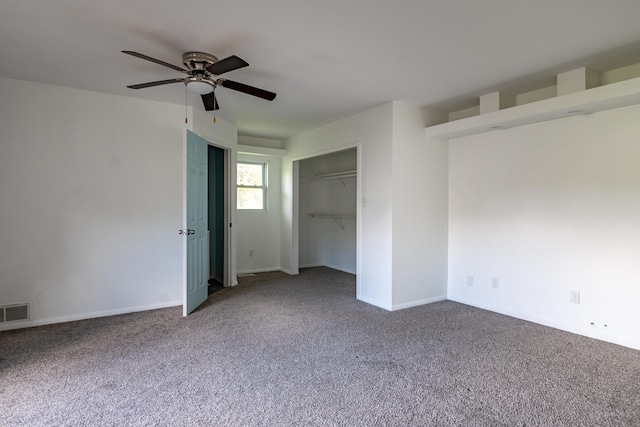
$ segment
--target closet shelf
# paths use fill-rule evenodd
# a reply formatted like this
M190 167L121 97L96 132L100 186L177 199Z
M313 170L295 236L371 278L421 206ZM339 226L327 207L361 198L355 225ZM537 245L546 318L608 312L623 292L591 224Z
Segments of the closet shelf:
M309 216L313 218L326 218L333 219L339 227L340 226L344 231L344 225L342 221L346 219L349 220L356 220L356 215L328 214L310 213Z
M351 170L353 171L348 171L333 173L324 174L316 175L311 178L314 180L320 180L337 179L341 179L349 177L353 177L357 176L357 170Z

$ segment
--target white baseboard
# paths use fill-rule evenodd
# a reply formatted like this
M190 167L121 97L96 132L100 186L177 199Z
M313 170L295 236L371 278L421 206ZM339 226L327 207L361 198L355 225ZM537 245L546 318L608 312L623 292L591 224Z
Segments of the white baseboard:
M408 308L423 305L441 301L448 299L446 295L442 295L440 296L434 297L420 300L412 301L404 303L398 304L394 304L392 307L392 311L394 311Z
M299 269L308 268L313 268L326 266L324 264L318 263L314 263L312 264L307 264L299 265Z
M280 271L283 270L279 267L269 267L265 268L259 268L255 269L239 270L237 273L238 275L247 274L259 273L266 272Z
M299 268L311 268L322 267L326 267L339 271L355 275L357 273L353 270L349 269L347 269L335 265L318 263L316 264L310 264L300 265Z
M154 304L124 308L94 312L65 316L32 320L28 321L7 323L0 325L0 331L4 331L54 324L88 319L93 318L104 317L151 310L180 306L184 303L181 301L176 301Z
M357 301L358 300L377 307L380 308L384 309L388 311L392 311L392 307L391 305L382 303L376 300L365 297L360 296L356 296Z
M333 265L327 264L323 265L329 268L347 273L355 275L356 274L355 270L348 269L341 267Z
M487 304L479 303L475 301L456 295L449 294L447 298L452 301L471 306L490 311L557 329L599 340L604 341L638 350L640 350L640 341L605 333L600 331L560 322L551 321L551 320L516 311L505 309Z

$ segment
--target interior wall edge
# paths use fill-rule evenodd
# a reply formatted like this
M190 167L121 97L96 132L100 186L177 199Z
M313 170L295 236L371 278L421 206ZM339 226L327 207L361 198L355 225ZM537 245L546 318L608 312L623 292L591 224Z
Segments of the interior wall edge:
M442 301L447 300L447 295L441 295L433 297L419 300L418 300L397 304L392 305L392 311L396 311L400 310L429 304Z

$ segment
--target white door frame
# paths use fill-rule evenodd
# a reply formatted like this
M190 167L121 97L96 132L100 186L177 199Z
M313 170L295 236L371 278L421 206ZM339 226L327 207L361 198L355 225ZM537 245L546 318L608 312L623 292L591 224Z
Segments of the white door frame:
M235 151L225 146L211 141L204 138L209 145L223 150L224 154L224 186L225 190L224 201L224 221L225 225L224 232L224 258L223 285L226 287L236 285L234 265L235 257L232 256L234 247L234 241L235 234L233 231L233 224L235 221L235 194L232 183L235 182L235 168L233 168L234 160L237 156Z
M232 251L235 247L234 242L235 234L233 228L233 224L235 221L235 193L233 184L235 181L235 161L233 160L236 156L235 151L215 144L209 144L224 150L224 181L225 193L224 200L225 208L224 223L225 221L224 234L225 247L224 256L223 284L225 287L234 286L237 284L234 264L235 258Z

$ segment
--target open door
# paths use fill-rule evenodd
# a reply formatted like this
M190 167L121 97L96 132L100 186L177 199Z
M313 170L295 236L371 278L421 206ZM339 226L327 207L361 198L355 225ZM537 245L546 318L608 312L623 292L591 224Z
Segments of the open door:
M184 259L183 309L183 316L188 315L207 299L208 293L208 249L207 228L208 218L207 195L208 145L207 141L187 130L186 147L186 193L185 208L186 228L180 231L185 237Z

